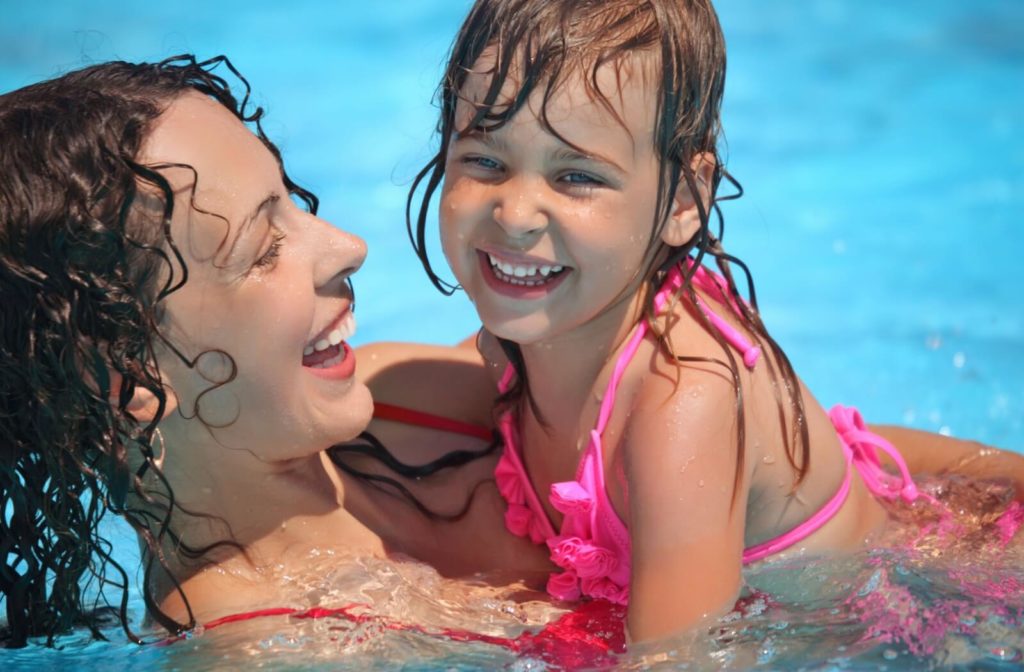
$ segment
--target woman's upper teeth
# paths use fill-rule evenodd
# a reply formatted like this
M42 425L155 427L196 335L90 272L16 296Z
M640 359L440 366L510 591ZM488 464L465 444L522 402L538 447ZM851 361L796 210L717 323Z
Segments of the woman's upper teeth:
M337 345L343 341L346 341L354 335L356 326L354 314L349 310L343 319L339 322L337 326L329 332L323 337L319 338L314 344L305 346L303 354L307 356L314 352L326 350L329 347Z
M498 259L494 256L489 254L488 257L490 262L493 267L497 268L506 275L514 277L521 278L535 275L539 272L543 276L547 276L553 272L559 272L563 270L563 266L555 264L549 265L514 264Z

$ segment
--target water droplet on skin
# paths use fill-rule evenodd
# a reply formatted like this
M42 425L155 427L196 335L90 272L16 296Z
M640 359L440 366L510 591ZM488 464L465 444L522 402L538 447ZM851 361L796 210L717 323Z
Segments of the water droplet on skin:
M680 469L680 473L685 473L686 470L690 464L694 461L696 456L691 455L683 465L682 465Z
M698 487L699 487L703 488L705 484L704 480L702 478L698 483Z
M771 455L767 455L762 458L762 462L767 465L770 465L775 463L776 461L775 457Z

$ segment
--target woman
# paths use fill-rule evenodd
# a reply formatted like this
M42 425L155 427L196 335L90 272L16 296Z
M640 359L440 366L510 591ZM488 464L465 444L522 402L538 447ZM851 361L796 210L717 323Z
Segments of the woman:
M355 357L346 342L355 329L349 280L366 255L363 241L315 217L317 199L288 179L276 148L259 129L261 112L236 99L214 68L231 65L222 58L199 64L191 57L150 64L107 63L0 96L0 239L3 327L0 477L3 559L0 575L12 645L33 636L53 637L79 621L97 627L79 586L92 577L126 591L131 568L118 567L97 527L106 510L122 515L137 532L143 547L146 604L155 619L173 632L275 598L275 577L301 574L312 548L352 556L399 552L428 561L445 574L543 566L543 558L501 530L497 493L486 485L490 459L468 459L488 451L489 438L437 431L418 443L417 465L459 448L471 466L422 488L414 476L448 465L451 459L402 475L377 467L382 451L367 437L328 458L327 447L355 440L369 423L373 407L368 388L355 377ZM452 350L445 358L471 362L474 353ZM418 504L395 506L395 496Z

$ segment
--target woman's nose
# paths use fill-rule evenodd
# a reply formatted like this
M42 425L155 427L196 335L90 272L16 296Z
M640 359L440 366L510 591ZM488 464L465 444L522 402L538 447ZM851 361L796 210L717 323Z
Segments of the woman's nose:
M506 233L511 238L525 237L542 230L548 225L548 217L543 206L543 192L540 186L525 178L513 178L502 184L493 209L493 219Z
M314 275L315 286L319 289L327 287L336 282L343 282L360 268L366 257L367 247L364 239L317 218L320 235L314 237L314 251L315 256Z

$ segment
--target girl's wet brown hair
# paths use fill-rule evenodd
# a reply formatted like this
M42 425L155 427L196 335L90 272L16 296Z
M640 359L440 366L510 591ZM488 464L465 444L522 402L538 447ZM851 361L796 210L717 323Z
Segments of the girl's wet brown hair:
M0 95L0 406L0 586L6 605L5 646L24 646L29 637L45 637L48 645L74 625L86 625L95 637L111 607L131 640L139 641L127 621L130 574L116 560L99 524L109 511L123 517L144 541L143 597L151 616L174 633L189 629L195 622L177 623L159 610L151 590L151 573L161 571L181 591L163 555L170 546L184 557L199 558L212 549L183 545L170 525L172 513L181 512L154 456L154 432L165 411L167 396L153 355L159 345L194 366L160 334L162 301L188 281L188 272L169 229L175 198L159 167L142 165L136 159L153 123L175 99L192 91L211 97L252 128L276 157L280 154L259 128L263 110L248 104L248 85L223 56L199 63L193 56L178 56L153 65L111 61ZM127 408L137 388L147 389L160 401L156 418L142 424ZM315 212L317 199L284 177L288 190ZM238 80L246 94L239 100L219 71ZM112 592L120 597L112 606L105 601Z
M719 203L742 195L740 185L725 171L718 149L721 133L721 108L726 70L725 43L716 13L709 0L478 0L471 8L454 41L439 91L438 151L414 179L407 201L406 217L409 237L433 285L448 295L458 288L437 275L429 260L426 240L431 201L444 180L446 159L453 134L470 130L493 131L508 123L533 95L541 95L540 121L555 137L561 137L545 117L549 100L569 79L580 78L591 97L615 115L614 104L597 85L597 70L609 64L620 73L638 59L655 92L655 148L661 164L655 212L644 277L647 292L646 317L654 325L653 297L669 270L689 257L696 263L683 274L686 279L679 297L720 343L726 360L677 356L678 361L712 362L727 368L735 390L738 433L735 484L743 471L746 423L738 363L729 346L696 307L696 296L690 280L697 264L713 258L734 296L741 296L731 269L737 265L746 277L747 302L737 301L741 318L756 343L771 354L764 359L777 390L779 420L797 485L809 469L809 441L800 387L788 358L768 333L758 313L752 279L745 265L722 248L724 222ZM701 153L714 157L708 204L696 198L701 226L693 238L681 247L666 247L657 235L667 219L679 188L702 194L692 163ZM464 129L456 126L456 111L469 75L487 51L490 81L482 99L469 101L474 112ZM501 399L504 404L532 403L527 376L518 344L498 339L518 374L516 385ZM735 186L736 192L725 197L717 193L723 178ZM656 332L667 353L675 357L668 333Z

